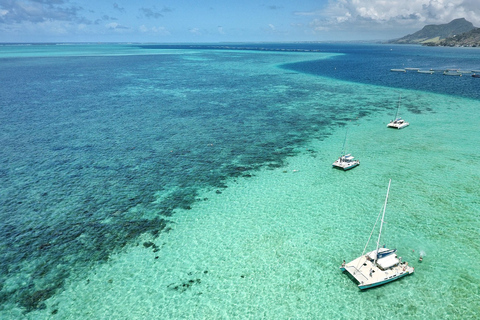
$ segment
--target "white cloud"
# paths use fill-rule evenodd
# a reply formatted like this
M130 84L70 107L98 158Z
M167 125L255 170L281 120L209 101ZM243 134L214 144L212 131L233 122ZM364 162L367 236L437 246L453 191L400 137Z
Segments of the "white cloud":
M164 27L154 27L151 29L153 33L161 35L171 35L171 33Z
M190 31L189 32L196 35L201 35L200 29L198 28L192 28L188 30Z
M389 31L394 30L401 31L402 29L408 31L413 29L417 30L428 24L438 24L447 23L456 18L465 18L476 26L480 26L480 6L477 0L329 0L327 7L321 11L307 12L297 12L296 15L301 16L315 16L316 18L310 22L310 27L316 30L322 31L327 30L347 30L353 27L358 30L382 30Z
M112 30L116 30L129 29L128 27L121 25L115 22L111 22L113 23L109 23L105 25L108 29Z
M20 1L4 0L0 0L0 6L1 10L0 19L0 23L5 24L14 24L26 22L35 23L39 23L53 21L68 21L76 23L92 23L80 14L80 13L84 11L83 7L72 5L67 1L59 0L26 0Z
M106 24L106 27L110 29L116 29L118 25L119 24L115 22L111 22L113 23Z
M171 33L164 27L155 27L148 28L147 26L143 25L142 24L139 28L139 31L143 33L147 33L165 36L171 35Z

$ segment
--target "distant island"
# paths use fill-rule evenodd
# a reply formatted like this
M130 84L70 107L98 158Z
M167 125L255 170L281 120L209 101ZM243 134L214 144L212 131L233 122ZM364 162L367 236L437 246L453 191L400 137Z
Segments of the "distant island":
M419 44L427 46L448 46L452 47L456 46L469 47L480 47L480 28L474 27L472 23L463 18L453 20L447 24L435 25L427 25L421 30L398 39L391 40L387 43L404 44Z

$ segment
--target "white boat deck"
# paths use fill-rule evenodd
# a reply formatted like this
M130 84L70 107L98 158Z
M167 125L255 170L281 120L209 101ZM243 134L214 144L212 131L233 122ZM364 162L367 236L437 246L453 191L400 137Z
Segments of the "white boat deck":
M366 289L396 280L402 277L413 273L415 268L408 266L408 263L403 263L397 258L396 254L392 254L392 255L382 259L389 259L391 263L396 258L396 263L392 266L382 270L378 265L374 264L374 260L368 257L372 252L371 252L341 266L341 270L349 273L358 283L358 287L361 289Z
M409 125L409 123L404 120L400 118L395 120L394 120L387 124L387 127L399 129L401 129Z
M342 156L333 163L332 166L343 169L344 170L348 170L353 168L359 165L360 163L360 161L359 160L355 160L353 156L350 155L352 154L349 154Z

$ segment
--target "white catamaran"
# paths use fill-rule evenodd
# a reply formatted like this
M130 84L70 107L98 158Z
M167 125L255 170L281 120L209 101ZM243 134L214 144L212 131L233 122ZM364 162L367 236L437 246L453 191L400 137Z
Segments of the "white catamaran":
M381 233L384 221L385 213L388 197L391 181L390 179L385 200L376 250L364 254L367 248L368 244L377 224L380 213L375 224L362 254L360 257L348 263L343 262L340 270L348 272L358 283L358 287L363 290L384 284L398 279L414 272L414 268L408 265L408 262L402 262L400 258L396 255L396 249L389 249L384 246L382 247L379 246L381 237Z
M399 100L397 110L395 117L395 120L391 120L389 124L387 124L387 128L388 127L396 129L401 129L406 127L410 124L404 120L400 117L398 116L400 105L401 100L401 96L400 95Z
M346 154L346 147L347 135L348 131L347 129L343 146L342 155L331 165L334 167L339 168L345 170L345 171L353 168L359 165L361 161L354 159L354 157L350 154Z

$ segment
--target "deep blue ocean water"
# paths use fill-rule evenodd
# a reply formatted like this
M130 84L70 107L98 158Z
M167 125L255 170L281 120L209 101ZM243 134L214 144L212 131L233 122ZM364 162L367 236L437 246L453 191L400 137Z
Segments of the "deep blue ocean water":
M196 54L160 54L41 56L2 57L0 48L0 141L1 149L0 246L2 257L0 264L0 308L20 307L26 312L45 308L45 300L62 291L66 279L107 261L111 254L136 241L143 233L155 236L170 229L169 219L178 208L189 210L196 202L209 200L198 196L201 189L225 190L228 179L253 176L259 168L281 168L288 157L296 154L298 148L313 138L322 139L330 134L330 129L378 110L391 109L391 104L357 105L354 114L347 114L326 103L320 103L314 111L309 104L292 110L288 105L310 97L312 93L299 86L292 85L286 90L271 95L270 88L284 86L284 79L271 74L247 69L271 62L269 53L303 51L337 53L336 57L283 64L277 61L287 76L295 77L295 73L307 73L339 80L431 92L476 99L480 98L480 80L467 75L460 77L390 72L391 68L453 69L480 70L480 55L477 49L379 45L341 44L250 44L221 46L140 46L144 53L161 49L196 50ZM406 103L405 108L414 113L435 112L431 107Z
M383 86L418 90L480 99L477 81L471 81L471 74L467 74L462 77L445 77L441 71L455 69L467 71L476 70L480 71L479 60L480 54L477 48L455 48L433 47L428 48L416 45L369 44L362 45L356 44L324 43L319 44L311 43L276 44L272 43L251 44L207 45L200 46L194 45L157 45L141 46L145 48L155 49L164 48L192 48L230 50L240 49L245 50L272 51L305 52L321 52L336 53L341 54L328 60L315 60L283 65L287 69L349 81ZM418 68L422 70L437 70L434 75L420 74L415 72L401 73L391 72L390 69L401 69L404 68Z

